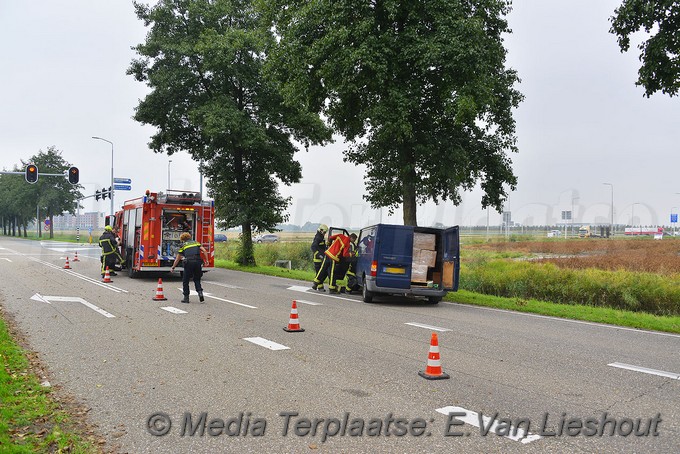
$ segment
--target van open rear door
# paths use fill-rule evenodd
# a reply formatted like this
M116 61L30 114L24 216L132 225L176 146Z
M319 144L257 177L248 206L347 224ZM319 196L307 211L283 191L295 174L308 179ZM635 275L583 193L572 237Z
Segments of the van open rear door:
M443 231L443 270L442 274L443 282L443 288L448 291L457 291L459 283L460 253L459 231L459 227L455 226Z

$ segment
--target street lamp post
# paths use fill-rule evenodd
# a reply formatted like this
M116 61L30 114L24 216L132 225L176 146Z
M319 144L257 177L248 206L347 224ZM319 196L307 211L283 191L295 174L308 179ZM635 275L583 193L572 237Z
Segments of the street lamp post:
M631 227L634 227L634 209L635 205L640 204L642 204L637 202L632 204L631 222Z
M109 193L110 203L110 207L111 215L115 214L114 213L114 199L113 201L114 193L114 161L113 142L103 138L95 136L92 136L93 139L105 141L111 145L111 177L110 184L111 192Z
M572 197L572 203L571 222L571 231L572 237L574 234L573 228L574 218L574 201L579 200L580 197Z
M609 185L611 188L611 211L610 232L613 237L614 233L613 227L614 225L614 212L613 195L614 191L613 190L613 184L611 183L602 183L605 185Z

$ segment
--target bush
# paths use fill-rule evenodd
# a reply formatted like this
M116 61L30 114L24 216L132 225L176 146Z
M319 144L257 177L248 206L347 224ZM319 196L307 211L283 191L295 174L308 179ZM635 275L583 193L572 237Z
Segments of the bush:
M277 260L291 260L291 269L304 270L309 271L313 270L312 255L310 244L303 242L281 242L275 243L254 244L254 254L257 265L264 266L273 266ZM216 259L223 259L236 262L238 251L240 244L239 240L233 240L225 244L222 243L216 244Z

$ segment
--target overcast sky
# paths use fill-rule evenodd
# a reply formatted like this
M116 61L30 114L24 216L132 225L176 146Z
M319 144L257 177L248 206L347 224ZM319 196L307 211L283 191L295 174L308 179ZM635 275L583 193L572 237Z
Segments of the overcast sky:
M620 0L517 0L508 19L514 34L507 36L508 65L517 70L522 81L518 88L527 98L515 112L519 153L511 155L519 182L517 190L511 194L505 209L512 213L512 220L523 224L553 224L560 221L561 211L574 209L575 222L608 223L613 186L615 222L642 224L669 224L669 214L680 206L680 186L677 182L680 140L680 99L658 94L649 99L643 97L643 89L634 85L639 64L637 49L621 54L614 36L609 33L609 19ZM0 167L8 169L51 145L62 151L64 159L80 168L86 196L110 184L111 144L90 138L97 135L112 142L115 177L132 179L132 191L118 191L115 206L148 190L174 189L199 191L198 165L186 154L158 155L149 150L147 145L154 129L140 125L131 118L139 99L144 97L148 88L125 74L134 54L131 47L143 41L146 31L129 1L82 0L42 1L0 0L0 45L3 49L0 76ZM380 221L401 223L401 212L392 217L373 209L363 200L363 169L342 162L342 142L297 153L304 170L301 183L282 189L283 194L293 196L289 222L301 225L307 221L357 227ZM465 195L462 206L428 204L418 210L418 224L486 225L487 211L481 209L481 193L474 191ZM109 211L109 201L85 200L85 211ZM489 214L490 224L499 224L500 215L492 209Z

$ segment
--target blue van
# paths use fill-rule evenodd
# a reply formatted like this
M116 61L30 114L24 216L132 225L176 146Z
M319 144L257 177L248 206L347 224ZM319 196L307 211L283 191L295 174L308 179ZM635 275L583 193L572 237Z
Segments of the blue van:
M458 290L460 261L459 226L446 229L382 224L378 224L361 229L357 242L358 255L356 276L363 288L363 301L370 304L376 295L393 295L424 296L431 304L437 304L447 292Z

